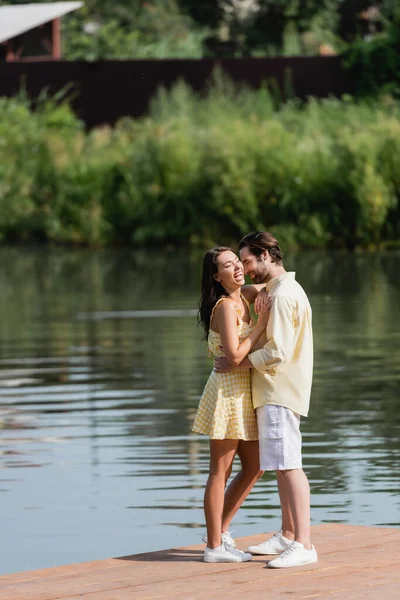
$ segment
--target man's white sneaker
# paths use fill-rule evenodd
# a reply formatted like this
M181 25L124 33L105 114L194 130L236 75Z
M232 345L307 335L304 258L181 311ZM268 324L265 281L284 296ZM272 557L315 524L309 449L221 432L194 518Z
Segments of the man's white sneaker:
M234 539L231 536L231 535L229 531L227 532L222 532L221 535L222 543L226 543L230 545L231 546L236 547L236 543ZM203 535L202 540L203 542L207 544L208 539L207 537L207 533Z
M295 541L279 556L271 561L268 562L268 567L275 568L283 568L300 566L302 565L316 563L318 559L317 553L313 545L310 551L304 548L303 544Z
M225 542L220 545L220 546L213 549L206 547L204 553L204 562L213 563L229 563L246 562L251 560L252 558L251 554L245 553L236 549Z
M282 535L282 530L273 535L273 536L266 541L258 545L249 546L246 551L255 555L273 555L280 554L286 550L292 543L292 541Z

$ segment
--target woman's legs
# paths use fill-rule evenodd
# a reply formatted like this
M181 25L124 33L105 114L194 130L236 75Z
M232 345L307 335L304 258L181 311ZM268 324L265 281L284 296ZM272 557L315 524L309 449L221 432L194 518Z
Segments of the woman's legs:
M239 444L239 440L210 440L210 464L209 475L205 491L204 500L204 507L207 529L207 546L210 548L215 548L221 545L221 531L224 503L224 494L226 481L231 469L233 460Z
M246 441L240 440L238 445L237 452L241 462L242 469L234 478L225 493L225 497L223 510L222 527L221 531L224 532L228 531L230 523L238 510L252 489L254 485L263 473L259 468L259 452L258 441Z

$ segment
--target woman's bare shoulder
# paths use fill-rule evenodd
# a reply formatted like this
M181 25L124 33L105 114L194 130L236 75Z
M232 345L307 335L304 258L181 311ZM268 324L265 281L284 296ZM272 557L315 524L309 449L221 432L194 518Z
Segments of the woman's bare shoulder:
M225 312L234 311L235 311L235 305L232 299L228 297L225 297L220 299L219 303L215 306L214 310L214 314L218 314L217 313L221 314Z

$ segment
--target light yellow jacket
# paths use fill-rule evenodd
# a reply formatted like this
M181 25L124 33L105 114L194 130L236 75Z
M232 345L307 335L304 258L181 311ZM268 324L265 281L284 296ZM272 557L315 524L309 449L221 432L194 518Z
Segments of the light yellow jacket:
M313 358L312 310L304 290L296 280L294 272L287 272L270 280L266 285L266 289L273 299L271 311L265 336L260 341L263 346L259 349L252 352L248 357L254 367L252 371L252 390L253 404L255 408L268 404L282 405L303 416L308 416L312 381Z

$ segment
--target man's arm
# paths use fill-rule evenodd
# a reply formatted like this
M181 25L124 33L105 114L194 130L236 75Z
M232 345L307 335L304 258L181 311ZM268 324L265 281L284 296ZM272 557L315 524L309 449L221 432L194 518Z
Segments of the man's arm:
M282 296L277 296L274 298L267 329L267 339L269 340L262 348L251 353L247 357L255 369L263 374L270 369L274 368L285 362L292 353L294 340L293 317L293 304L290 299Z
M237 368L247 368L245 369L253 368L252 364L246 356L239 365L233 365L228 361L226 357L219 357L214 359L214 371L220 373L224 373L229 372Z
M294 338L293 331L293 306L290 300L281 296L274 297L267 328L267 338L269 341L260 349L249 354L236 368L254 368L263 374L270 369L274 368L283 363L292 352ZM219 373L230 372L234 367L223 357L215 359L214 370Z
M291 300L282 296L275 296L273 301L267 328L267 339L269 340L262 348L251 353L243 360L237 368L255 368L263 374L269 370L275 368L286 361L288 356L292 355L294 339L293 318L293 304ZM216 359L214 368L216 372L227 372L232 370L232 366L224 358Z
M251 362L248 358L249 357L245 357L242 362L238 365L238 368L253 368L253 366Z

